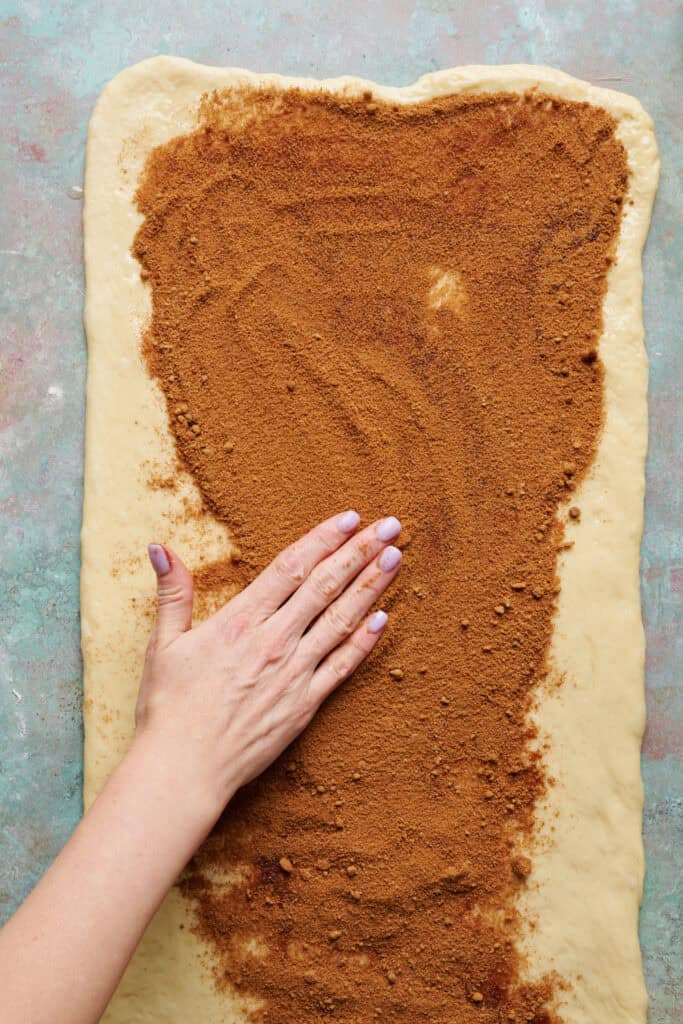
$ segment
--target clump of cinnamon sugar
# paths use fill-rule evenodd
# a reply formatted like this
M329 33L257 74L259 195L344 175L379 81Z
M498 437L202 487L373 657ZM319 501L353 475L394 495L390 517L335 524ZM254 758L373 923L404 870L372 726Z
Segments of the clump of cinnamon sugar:
M133 250L151 287L153 314L144 345L149 369L163 389L179 455L199 485L206 507L231 527L240 557L203 574L206 587L244 584L284 545L335 510L355 506L366 519L394 513L404 521L405 568L384 604L392 613L386 640L275 765L237 797L189 868L181 886L196 908L196 928L213 952L216 983L261 997L267 1024L403 1022L547 1022L556 1019L557 978L523 982L516 895L533 880L534 811L547 783L526 712L544 675L557 591L556 557L563 536L558 513L592 462L602 423L601 308L627 184L627 159L606 111L535 94L449 97L411 106L291 91L245 91L205 97L198 129L153 151L136 196L143 219ZM232 888L216 880L237 866L246 881Z

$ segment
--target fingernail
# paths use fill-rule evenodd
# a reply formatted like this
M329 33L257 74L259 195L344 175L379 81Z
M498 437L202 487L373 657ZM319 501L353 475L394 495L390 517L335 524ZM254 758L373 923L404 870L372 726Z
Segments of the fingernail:
M169 560L163 547L158 544L148 544L148 553L150 561L158 577L163 576L169 572L171 567Z
M401 522L394 516L390 516L380 521L377 525L376 532L379 539L386 542L396 537L401 532Z
M342 532L349 533L356 529L360 522L360 515L354 510L348 510L338 516L336 522L337 528Z
M379 566L382 571L389 572L396 568L400 562L402 556L401 552L397 547L389 546L381 553L379 560Z
M367 630L372 634L378 634L385 626L389 616L382 609L373 613L367 620Z

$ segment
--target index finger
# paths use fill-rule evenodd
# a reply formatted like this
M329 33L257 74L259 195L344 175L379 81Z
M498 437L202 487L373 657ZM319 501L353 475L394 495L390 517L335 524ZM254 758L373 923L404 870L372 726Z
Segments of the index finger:
M348 510L322 522L279 554L240 595L242 603L261 618L265 618L279 608L304 581L319 562L342 545L356 529L360 522L360 517L355 510Z

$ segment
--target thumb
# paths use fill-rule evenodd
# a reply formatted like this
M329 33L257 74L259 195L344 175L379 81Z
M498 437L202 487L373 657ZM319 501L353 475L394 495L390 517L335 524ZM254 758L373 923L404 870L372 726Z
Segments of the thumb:
M152 543L148 548L149 558L157 577L158 612L155 628L155 635L161 646L165 647L181 634L189 630L192 624L193 584L191 575L179 557L169 549L159 544Z

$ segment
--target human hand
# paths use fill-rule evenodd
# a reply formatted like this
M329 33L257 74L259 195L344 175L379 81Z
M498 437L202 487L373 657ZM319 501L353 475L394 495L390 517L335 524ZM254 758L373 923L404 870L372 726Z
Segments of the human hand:
M136 743L142 743L168 766L169 774L205 807L207 816L215 820L237 789L260 774L307 725L323 701L362 661L375 645L388 619L382 610L362 619L397 574L401 559L400 549L387 544L400 533L400 523L394 516L378 521L356 534L360 516L349 511L325 521L280 554L249 586L198 627L191 629L193 594L191 575L176 554L159 545L150 545L150 558L158 577L158 617L147 651L136 713Z

